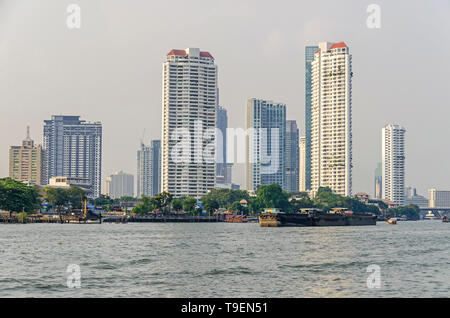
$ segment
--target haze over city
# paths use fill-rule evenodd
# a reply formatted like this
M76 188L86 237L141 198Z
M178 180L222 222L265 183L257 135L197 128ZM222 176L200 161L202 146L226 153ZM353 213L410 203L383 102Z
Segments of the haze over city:
M144 142L161 138L161 82L162 64L169 50L198 47L212 54L219 69L220 104L228 109L229 127L244 127L245 100L252 97L274 100L287 104L287 118L296 120L304 136L304 48L322 41L346 42L353 57L353 192L373 193L373 175L377 162L381 161L381 127L392 122L406 127L406 185L416 187L423 196L428 188L449 188L450 170L441 167L450 158L449 135L448 81L450 44L448 40L450 5L449 1L377 1L381 8L381 29L371 29L366 26L367 7L373 1L361 1L300 3L296 1L173 1L169 3L162 1L77 1L82 10L82 25L80 30L69 30L66 25L66 8L72 1L48 1L0 0L0 103L2 111L0 118L0 176L8 176L8 150L10 145L18 145L25 136L27 124L31 127L31 137L41 144L43 121L56 114L77 115L88 121L101 121L103 125L103 178L118 170L136 174L136 153L145 128ZM243 173L233 173L234 182L244 185Z

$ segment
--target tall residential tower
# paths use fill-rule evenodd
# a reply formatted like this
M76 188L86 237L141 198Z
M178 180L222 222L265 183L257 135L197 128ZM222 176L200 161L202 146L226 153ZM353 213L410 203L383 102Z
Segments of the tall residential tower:
M91 184L93 197L98 197L101 192L102 147L102 126L100 122L94 122L92 123L81 120L79 116L64 116L59 115L51 117L53 119L44 121L44 140L46 176L45 184L47 184L49 179L53 177L67 177L88 179L89 183Z
M306 138L307 137L303 136L299 138L299 190L300 192L304 192L307 190L306 185Z
M257 190L259 185L279 184L284 190L286 187L285 175L286 137L286 105L265 100L252 98L247 101L246 119L248 136L246 145L247 151L246 162L247 164L246 175L246 186L247 190Z
M189 196L199 198L215 187L215 180L216 176L215 147L214 133L216 126L217 88L217 66L212 55L197 48L189 48L185 50L173 50L169 52L163 65L163 93L162 132L162 190L170 193L177 197Z
M141 143L141 149L137 153L137 197L140 198L144 195L145 196L154 196L161 192L161 140L152 140L150 146L147 146Z
M216 172L216 182L218 183L231 184L232 164L227 162L227 135L228 121L227 110L221 106L217 106L217 127L221 134L221 138L217 138L216 159L217 159Z
M390 124L385 126L382 130L382 188L383 198L391 201L401 206L404 204L405 196L405 128L398 125L394 125Z
M286 146L285 150L286 154L286 168L285 172L286 184L286 191L291 193L299 191L299 160L300 162L299 153L299 130L297 124L295 120L287 120L286 125Z
M320 48L317 46L306 46L305 49L305 157L305 189L301 191L311 190L311 131L312 127L311 125L312 103L311 99L312 97L312 62L314 59L314 53Z
M311 75L312 79L311 86L311 187L314 195L320 187L329 187L334 193L346 196L352 195L352 58L347 45L343 42L338 43L320 42L311 65Z

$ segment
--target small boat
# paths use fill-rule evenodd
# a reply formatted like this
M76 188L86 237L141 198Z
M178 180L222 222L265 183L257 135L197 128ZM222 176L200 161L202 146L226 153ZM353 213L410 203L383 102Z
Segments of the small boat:
M424 220L438 220L441 218L437 216L431 211L427 211L429 212L424 216Z
M397 218L389 218L387 221L388 224L393 225L397 224Z
M447 216L443 216L442 221L443 222L445 223L450 222L450 221Z

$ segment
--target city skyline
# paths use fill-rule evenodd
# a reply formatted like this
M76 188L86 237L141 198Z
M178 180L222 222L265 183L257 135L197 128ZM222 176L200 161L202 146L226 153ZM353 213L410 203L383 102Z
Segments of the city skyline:
M0 62L3 70L0 76L1 106L8 115L0 118L3 136L0 146L0 175L8 176L8 147L20 141L24 127L30 125L33 131L39 131L41 121L56 113L71 114L102 122L104 126L104 177L117 170L135 171L135 152L143 128L149 128L149 139L159 138L160 130L159 118L161 93L160 64L165 53L173 47L201 47L211 52L220 62L220 74L221 102L228 108L229 127L243 127L242 114L246 99L251 96L281 100L287 104L287 118L298 121L300 134L304 136L304 78L304 48L321 40L344 41L353 49L355 71L353 104L354 108L354 151L353 192L373 192L373 168L380 159L379 129L389 122L397 122L408 129L408 171L406 185L418 188L418 193L426 193L428 188L446 188L450 172L433 170L443 158L450 158L450 148L427 142L435 137L448 135L448 128L443 121L447 114L445 100L445 76L449 61L438 58L442 53L448 51L449 44L441 41L445 27L449 23L444 18L449 13L449 4L443 2L429 6L411 2L382 3L383 23L380 30L370 30L365 25L367 3L342 6L328 2L329 9L325 4L310 4L306 13L294 10L299 19L261 28L261 34L254 41L246 44L236 37L237 29L247 35L253 31L244 29L255 18L252 12L256 4L222 4L219 11L204 19L215 19L218 15L227 14L237 21L227 36L219 27L222 21L213 27L221 41L210 36L210 32L200 32L195 36L190 35L196 25L178 34L179 23L169 27L166 35L157 37L150 44L129 40L126 47L116 47L116 53L105 50L112 43L104 26L106 22L121 38L128 34L151 35L150 27L139 13L144 5L130 4L129 12L122 12L120 3L102 7L95 4L82 4L83 8L95 16L100 12L125 18L118 28L102 16L96 21L86 19L79 33L70 33L63 24L60 31L55 25L61 20L56 12L59 7L51 4L40 4L48 9L30 16L30 24L20 25L15 42L5 33L1 43ZM420 44L428 48L440 46L440 50L429 50L428 63L417 63L412 71L410 65L422 57L416 48L417 32L428 35ZM16 13L14 1L0 3L0 15ZM290 13L265 3L261 8L263 15L272 10L276 16ZM46 40L48 31L57 40L59 46L55 54L45 55L54 49ZM262 77L261 64L268 71L287 80L281 81ZM403 11L406 5L411 18L395 23L395 15ZM39 58L26 53L25 45L33 45L35 40L42 44L34 51ZM429 160L430 172L427 180L420 173L424 161ZM0 19L3 32L15 26L10 19ZM124 75L131 80L130 93L124 92L122 88ZM435 17L433 23L419 19L425 12ZM178 9L198 17L188 6L182 4ZM233 44L237 50L223 49L222 42ZM42 144L42 136L34 134L36 144ZM138 14L135 24L125 17ZM19 49L25 56L25 64L16 53ZM348 20L344 26L338 22L343 15ZM288 60L293 53L299 56L299 61ZM301 9L301 5L289 4L289 9ZM98 50L90 50L88 44L96 43ZM116 72L109 71L113 59ZM126 53L135 56L134 62L128 59ZM104 62L95 63L101 54ZM284 59L289 61L289 68L285 68ZM46 76L46 81L37 81L41 76ZM257 51L263 52L257 56L250 54ZM22 69L21 64L28 65L28 70ZM101 37L104 42L98 43L97 37ZM292 25L297 33L289 31ZM430 79L426 82L422 81L423 76ZM233 5L241 10L232 10ZM386 49L394 47L396 52Z

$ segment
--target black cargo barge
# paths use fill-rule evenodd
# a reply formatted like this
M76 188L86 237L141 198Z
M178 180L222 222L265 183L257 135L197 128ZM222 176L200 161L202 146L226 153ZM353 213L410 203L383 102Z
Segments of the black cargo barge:
M376 225L376 221L377 217L374 215L366 213L355 213L341 210L333 211L330 213L321 212L316 210L299 213L285 213L270 209L260 215L259 220L260 227L301 226L355 226Z

